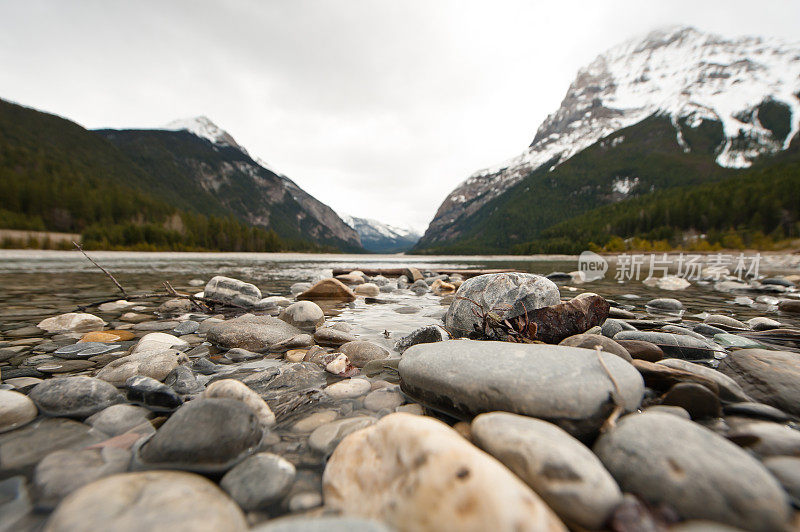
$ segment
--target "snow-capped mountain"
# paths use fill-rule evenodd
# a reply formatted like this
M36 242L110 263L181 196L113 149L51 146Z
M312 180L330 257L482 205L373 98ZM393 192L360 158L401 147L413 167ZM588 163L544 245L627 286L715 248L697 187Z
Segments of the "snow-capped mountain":
M412 229L395 227L375 220L355 217L348 215L341 215L342 220L359 234L363 247L369 251L387 253L393 253L405 251L413 247L420 238L420 234Z
M589 65L579 70L559 108L541 124L530 146L520 155L499 165L476 172L450 193L438 210L422 241L434 240L447 234L448 228L472 215L488 202L519 182L531 171L548 163L552 168L616 130L633 125L654 114L668 116L675 128L676 142L686 150L682 127L694 128L708 120L722 123L725 139L716 151L716 162L721 166L738 168L747 167L760 155L786 148L800 125L800 44L758 37L728 38L701 32L689 26L651 32L646 37L628 41L600 55ZM789 112L788 132L778 139L759 116L758 108L765 100L784 105Z
M351 227L341 220L332 209L306 192L291 179L277 171L260 158L252 159L247 150L234 139L232 135L218 126L204 115L192 118L176 120L166 125L163 129L174 131L185 130L218 146L235 148L245 156L242 160L228 161L227 166L218 176L207 167L198 167L198 180L216 193L222 184L230 180L230 174L237 171L250 180L260 191L262 203L271 204L289 197L300 206L301 210L295 214L292 223L301 227L306 236L321 243L331 238L337 239L356 249L360 247L359 235ZM270 209L260 208L254 210L248 217L249 221L257 225L269 225ZM269 175L262 175L265 169ZM247 202L257 199L248 198Z

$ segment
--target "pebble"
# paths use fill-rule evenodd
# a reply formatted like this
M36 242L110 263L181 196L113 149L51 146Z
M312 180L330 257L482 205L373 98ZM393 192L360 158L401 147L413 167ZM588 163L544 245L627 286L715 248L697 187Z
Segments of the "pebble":
M224 379L211 383L203 393L204 397L211 398L225 398L237 400L247 405L257 417L262 426L267 427L271 426L275 424L275 415L265 401L255 392L245 384L237 380L229 379Z
M204 291L204 297L226 303L247 307L252 306L262 298L261 292L255 285L231 278L222 276L215 276L207 282Z
M706 387L700 384L689 382L683 382L673 386L662 399L662 404L664 405L681 407L689 413L692 419L706 419L719 417L722 413L720 400L715 394Z
M63 417L85 418L102 410L114 404L121 403L124 399L115 386L101 379L83 376L69 376L71 377L54 378L43 381L32 389L29 396L36 404L40 412L48 416Z
M313 430L309 437L309 446L315 451L324 455L330 454L342 440L348 435L363 428L367 427L375 423L375 418L364 416L358 416L349 418L337 420L320 426Z
M323 476L323 490L326 507L343 515L379 520L391 527L406 530L479 530L558 531L567 529L536 493L498 462L476 448L443 423L432 418L396 413L387 416L371 427L353 433L341 442L328 461ZM402 486L402 496L397 496L397 486Z
M315 303L311 301L299 301L290 305L283 310L278 317L282 320L299 329L312 332L324 323L325 317L322 309Z
M797 507L800 502L800 458L796 457L783 456L768 457L762 462L781 484L786 492L793 500L793 504Z
M354 294L367 297L378 297L380 294L380 288L376 284L372 283L362 283L364 284L357 285L354 289Z
M652 362L656 362L664 358L665 356L662 350L656 345L650 342L639 340L630 340L616 339L615 341L624 348L625 348L633 359L638 359Z
M295 296L297 300L335 300L348 302L355 301L356 297L355 293L343 283L337 279L330 278L321 280L316 283L307 290Z
M537 417L555 423L580 439L592 437L601 426L613 405L611 397L616 389L593 351L574 347L465 340L453 340L434 344L419 344L407 350L400 361L399 368L404 393L424 404L459 417L470 418L481 413L500 410ZM642 399L644 386L641 375L631 364L612 354L602 353L601 357L620 389L619 399L626 412L637 409Z
M192 320L188 320L182 322L173 329L173 332L178 335L183 335L192 334L198 331L200 324L199 322Z
M255 316L251 314L246 314L241 316L212 325L208 330L206 334L209 341L214 344L224 348L241 348L257 352L263 352L269 349L271 345L287 340L302 333L301 330L277 318L269 316Z
M713 382L718 388L719 397L725 401L746 402L752 400L735 381L721 372L705 366L687 361L678 359L665 359L658 362L658 365L683 371L702 377Z
M614 340L637 340L646 341L656 345L668 356L692 360L701 360L713 358L714 352L719 349L715 347L706 341L687 335L647 331L623 331L614 336Z
M43 373L51 374L70 373L85 370L95 366L94 362L86 360L54 360L45 362L45 363L36 365L36 370Z
M357 340L345 343L338 347L338 350L347 356L352 365L361 368L366 364L374 360L382 360L389 357L389 352L382 347L370 342Z
M597 346L603 351L617 356L628 362L632 362L632 358L628 351L621 345L610 338L602 335L585 333L568 337L561 341L558 345L576 347L594 350Z
M34 485L39 495L38 506L53 507L65 497L81 487L101 478L127 471L131 455L130 451L113 447L55 451L48 455L37 464L34 474Z
M151 351L163 351L170 348L187 345L186 341L166 333L155 332L147 334L141 338L134 347L131 354L136 354Z
M262 428L254 412L242 402L233 399L203 398L184 403L139 449L139 456L135 457L137 468L172 469L176 468L206 473L219 473L227 470L251 453L262 437Z
M245 518L241 510L225 493L209 480L198 475L175 471L148 471L113 475L96 481L82 487L59 505L47 523L47 532L93 532L99 530L173 530L178 531L201 530L223 530L227 532L243 532L248 529Z
M162 382L179 364L189 359L185 355L174 349L167 349L162 351L145 351L119 358L110 362L97 373L97 378L104 380L121 388L129 378L139 375L153 378Z
M404 398L397 387L387 387L371 391L364 399L364 407L369 410L376 412L387 409L393 411L398 407L403 404Z
M234 348L229 350L225 353L224 357L232 362L236 363L251 360L262 358L265 356L261 353L258 353L244 349L238 348Z
M527 484L566 522L570 522L591 530L601 529L615 507L622 503L622 493L614 480L591 450L557 426L537 419L508 413L495 412L477 416L472 422L471 433L473 441L481 448L499 460Z
M774 407L760 403L750 402L739 402L725 405L723 411L726 415L755 418L769 421L786 422L792 419L788 414Z
M619 484L623 491L639 495L654 505L665 504L671 506L683 519L707 519L750 530L779 530L788 523L789 509L781 488L761 463L731 442L709 430L673 415L653 412L624 416L613 429L601 435L594 447L594 451Z
M366 394L371 390L371 385L368 380L360 378L351 378L334 383L326 387L324 390L331 398L338 399L356 398Z
M755 331L760 331L778 328L782 327L781 323L773 319L765 317L758 317L749 319L746 323L750 328Z
M396 342L394 348L402 354L405 350L414 345L422 343L431 343L443 341L451 339L449 333L444 329L437 325L430 325L416 329L409 334Z
M337 419L339 415L335 410L324 410L315 412L295 422L291 429L294 433L310 433L320 426L331 422Z
M796 353L761 349L740 349L732 352L720 362L718 369L739 384L746 394L756 401L767 404L794 415L800 415L800 358Z
M346 343L356 341L357 339L354 335L331 327L318 328L314 335L314 340L320 345L332 347L338 347Z
M0 433L2 433L16 429L29 423L37 417L38 411L34 402L27 396L16 391L6 390L0 390Z
M295 466L278 455L264 452L256 454L247 458L226 473L220 482L220 487L232 497L244 511L267 509L288 493L296 474Z
M767 421L753 421L748 422L732 428L726 436L731 440L761 457L776 456L800 456L800 431L793 429L786 425Z
M42 320L37 326L40 329L50 333L65 332L85 332L102 330L106 323L100 318L91 314L70 312Z
M778 303L778 308L781 312L790 313L800 313L800 300L783 300Z
M724 329L747 330L750 328L740 321L725 315L713 314L706 317L703 322L707 324L716 326Z
M658 298L648 301L645 305L645 309L650 313L682 316L684 308L683 305L679 300L672 298Z
M100 432L109 436L117 436L129 431L133 431L144 434L155 432L149 420L153 414L148 410L142 407L128 404L117 404L108 407L94 414L86 419L85 422Z
M172 388L176 393L183 395L192 395L200 393L204 390L204 386L199 382L190 368L185 365L179 365L170 372L164 380L164 383Z

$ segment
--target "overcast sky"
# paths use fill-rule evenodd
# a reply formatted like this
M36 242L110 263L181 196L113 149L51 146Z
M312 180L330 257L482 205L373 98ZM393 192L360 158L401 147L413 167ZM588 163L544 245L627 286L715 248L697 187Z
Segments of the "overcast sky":
M423 230L448 192L473 172L519 154L529 144L543 118L557 108L577 70L610 46L665 25L686 24L728 36L757 33L797 41L800 1L556 1L319 0L155 1L1 0L0 5L0 97L61 115L90 128L158 127L175 119L205 114L250 151L337 211Z

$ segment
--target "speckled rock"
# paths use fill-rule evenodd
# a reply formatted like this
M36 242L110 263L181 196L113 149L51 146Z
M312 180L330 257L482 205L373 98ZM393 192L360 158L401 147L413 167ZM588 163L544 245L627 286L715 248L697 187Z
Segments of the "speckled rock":
M150 351L145 351L119 358L110 362L97 373L97 378L108 382L121 388L129 378L139 375L150 377L162 382L180 363L188 361L186 355L174 349L168 349L160 352Z
M29 396L36 404L39 410L46 415L57 417L66 417L85 418L106 408L111 405L123 402L124 398L114 386L103 380L84 376L74 376L45 380L32 389Z

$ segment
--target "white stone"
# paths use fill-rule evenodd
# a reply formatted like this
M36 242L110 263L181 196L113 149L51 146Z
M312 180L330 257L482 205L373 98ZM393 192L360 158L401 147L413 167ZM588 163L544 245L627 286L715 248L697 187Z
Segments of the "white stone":
M394 412L372 426L355 432L342 440L328 461L323 476L323 489L326 506L345 515L376 519L401 530L566 531L566 527L533 491L499 462L474 446L445 424L433 418Z
M8 390L0 390L0 433L13 430L27 424L37 417L38 413L38 409L32 400L27 396L19 392Z
M106 323L100 318L91 314L85 313L77 313L71 312L44 319L36 326L50 333L61 332L76 332L80 333L85 332L98 331L102 330Z
M154 332L145 335L141 338L133 349L131 354L137 354L143 352L166 350L174 346L180 346L187 345L187 342L173 335L160 332Z
M324 390L330 397L337 399L355 398L368 393L371 389L371 383L365 379L357 378L352 378L337 382L326 387Z

